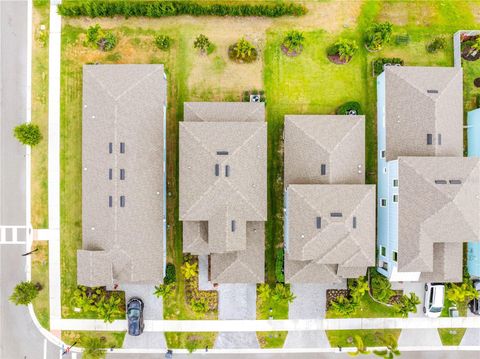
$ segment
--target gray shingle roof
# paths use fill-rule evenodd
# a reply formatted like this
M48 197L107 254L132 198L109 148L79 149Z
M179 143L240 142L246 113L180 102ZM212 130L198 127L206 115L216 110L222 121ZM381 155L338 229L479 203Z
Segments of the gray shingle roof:
M312 115L287 115L285 119L284 174L284 186L291 184L302 184L343 183L348 184L365 183L365 116ZM325 176L321 174L321 165L326 165Z
M263 281L264 263L264 235L263 223L267 218L267 129L264 120L265 111L263 103L185 103L185 121L180 124L180 218L184 224L184 251L194 254L211 254L211 268L212 280L217 283L250 282L254 283Z
M387 161L394 160L401 156L463 156L463 131L462 126L463 110L462 69L458 67L401 67L391 66L385 68L385 96L386 156ZM427 134L432 134L432 145L427 145Z
M319 264L314 261L301 261L291 260L287 254L285 262L285 282L290 283L340 283L341 279L337 274L338 265L329 265Z
M82 169L82 217L83 251L78 251L78 283L88 285L103 285L132 282L157 283L163 281L163 240L164 200L163 196L164 146L163 120L166 103L166 82L162 65L86 65L83 69ZM120 153L121 142L125 144L124 153ZM120 174L122 169L125 176L122 181ZM124 207L120 203L123 195Z
M288 252L290 260L303 261L312 261L318 264L340 265L341 269L340 273L347 274L350 268L367 267L375 264L375 185L290 185L287 190L287 223L286 229L288 237ZM351 269L355 273L360 271Z
M211 255L211 281L215 283L259 283L264 282L265 264L265 250L264 243L265 239L264 226L264 222L247 222L247 244L245 250Z
M480 236L480 159L472 157L398 157L399 175L398 216L399 220L398 239L398 270L405 272L434 272L443 273L447 276L451 273L457 273L462 266L461 261L453 262L453 254L459 248L448 246L435 248L434 243L460 244L466 242L479 240ZM452 257L445 256L443 250L449 247L452 251Z

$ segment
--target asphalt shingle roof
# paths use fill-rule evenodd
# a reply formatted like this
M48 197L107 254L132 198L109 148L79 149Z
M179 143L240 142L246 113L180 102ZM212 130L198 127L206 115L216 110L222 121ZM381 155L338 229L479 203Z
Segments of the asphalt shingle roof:
M399 177L398 216L399 220L398 235L398 270L405 272L435 272L436 278L459 272L462 266L461 260L452 260L458 257L458 244L478 240L480 236L480 159L473 157L398 157ZM434 245L446 243L444 247Z
M284 174L284 186L291 184L320 184L327 183L348 184L365 183L365 116L314 115L287 115L285 119ZM326 165L325 175L321 174L321 165Z
M163 196L164 146L163 120L166 103L166 82L162 65L85 65L83 69L82 170L82 218L83 250L78 252L78 283L92 286L134 282L157 283L163 281L163 240L164 200ZM119 153L123 142L125 152ZM123 195L124 207L120 203Z
M462 126L463 110L462 69L458 67L403 67L391 66L385 68L385 115L386 137L386 161L394 160L401 156L463 156L463 130ZM427 134L432 134L432 145L427 145Z

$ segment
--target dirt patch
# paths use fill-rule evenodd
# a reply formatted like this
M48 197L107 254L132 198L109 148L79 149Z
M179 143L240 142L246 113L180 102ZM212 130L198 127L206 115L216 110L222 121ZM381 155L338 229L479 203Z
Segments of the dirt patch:
M427 26L432 22L436 12L436 10L431 4L421 1L416 1L412 2L382 2L382 8L378 17L379 22L389 21L395 25L402 26L409 24L409 23L419 25Z
M475 79L474 82L474 86L478 88L480 87L480 77L479 77Z
M298 51L288 49L285 45L282 44L281 47L282 52L287 56L291 57L295 57L299 55L300 55L303 50L303 46L300 46Z
M338 65L343 65L348 63L351 59L351 57L345 58L343 59L339 56L341 55L327 55L328 58L330 62L334 63Z

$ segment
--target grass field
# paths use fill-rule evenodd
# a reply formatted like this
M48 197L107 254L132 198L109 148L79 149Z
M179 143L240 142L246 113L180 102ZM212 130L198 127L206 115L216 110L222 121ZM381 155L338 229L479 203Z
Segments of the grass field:
M39 293L32 303L36 315L38 320L43 327L49 330L49 279L48 272L49 274L48 259L48 241L36 241L32 243L32 249L39 249L32 254L32 268L31 281L34 283L40 283L42 288Z
M75 331L62 331L61 336L62 340L68 345L73 345L75 342L77 347L85 347L90 339L95 338L99 338L102 344L102 348L121 348L126 334L126 332L103 332Z
M357 335L363 339L364 344L368 347L380 347L384 345L382 338L388 335L393 335L397 341L402 330L391 329L389 330L336 330L326 331L327 337L330 343L331 347L355 347L354 337Z
M32 202L31 207L32 215L31 219L33 228L48 228L48 109L48 40L49 18L49 0L36 0L33 2L32 47L32 104L31 121L39 126L44 139L36 146L32 148L31 157L31 194Z

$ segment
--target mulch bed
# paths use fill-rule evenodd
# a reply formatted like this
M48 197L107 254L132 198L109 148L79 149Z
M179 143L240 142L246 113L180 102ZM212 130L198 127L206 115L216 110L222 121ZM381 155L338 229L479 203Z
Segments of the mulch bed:
M479 59L480 57L480 51L476 51L475 55L470 54L470 49L471 48L467 47L462 50L461 55L462 58L467 61L475 61Z
M474 82L475 87L478 87L476 88L480 87L480 77L479 77L475 79Z
M297 53L297 51L292 51L283 44L282 43L281 48L282 52L287 56L291 57L295 57L299 55L300 55L303 50L303 46L301 46Z
M400 300L402 296L402 294L398 294L393 296L388 300L388 304L391 305L392 305L400 303Z
M340 65L343 65L347 63L351 60L351 58L341 59L339 55L327 55L328 58L330 62Z
M328 310L330 306L330 302L335 300L336 299L341 296L348 297L349 295L349 290L347 289L329 289L326 291L326 295L327 309Z
M230 59L231 60L235 62L240 64L247 63L251 63L257 60L258 56L258 52L257 49L253 49L250 56L244 59L237 59L234 54L234 48L235 44L233 45L231 45L228 49L228 55Z

